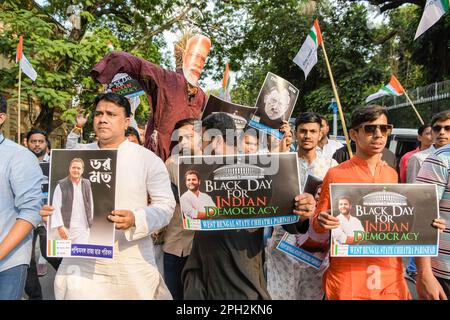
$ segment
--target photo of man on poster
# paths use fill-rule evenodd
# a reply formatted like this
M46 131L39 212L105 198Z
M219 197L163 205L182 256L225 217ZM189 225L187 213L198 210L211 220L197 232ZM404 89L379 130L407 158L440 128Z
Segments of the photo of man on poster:
M289 107L290 97L288 90L285 88L278 88L274 86L264 95L264 110L267 116L271 120L279 120L277 119L286 120L285 114Z
M255 106L257 110L250 124L251 127L261 130L277 137L277 139L282 139L282 135L276 133L284 121L289 120L296 103L299 94L299 90L286 80L274 74L269 72L262 86Z
M74 158L70 161L69 170L69 174L66 178L59 180L54 192L53 199L54 214L50 220L50 228L57 229L59 237L63 240L70 240L74 243L81 243L85 244L89 243L90 227L91 229L93 221L94 205L90 181L82 176L85 168L84 161L80 158Z
M351 215L351 206L349 198L345 196L341 196L338 201L338 209L340 214L336 217L339 219L340 223L339 227L333 230L332 231L332 236L334 241L340 244L350 244L354 243L354 231L365 231L361 222L359 219Z
M201 182L199 173L194 170L188 170L185 174L185 183L188 190L180 197L180 202L183 215L184 213L185 218L200 219L206 218L206 214L205 207L215 207L215 204L212 199L208 194L204 193L199 190Z

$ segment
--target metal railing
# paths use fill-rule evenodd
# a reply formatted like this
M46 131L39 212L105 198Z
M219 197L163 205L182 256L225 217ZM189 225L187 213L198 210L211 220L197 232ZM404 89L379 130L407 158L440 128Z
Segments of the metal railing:
M415 105L445 100L450 98L450 80L446 80L448 81L439 82L431 84L427 86L422 87L418 87L414 89L407 90L408 95ZM384 97L380 98L383 105L387 106L388 110L405 107L410 105L405 96L404 95L400 96L392 96Z

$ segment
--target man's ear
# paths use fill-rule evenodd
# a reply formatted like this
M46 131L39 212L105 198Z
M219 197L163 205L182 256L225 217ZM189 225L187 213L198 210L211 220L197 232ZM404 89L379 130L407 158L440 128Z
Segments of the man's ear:
M323 134L322 130L319 130L319 141L322 140L324 134Z
M126 131L129 126L131 121L131 118L130 117L126 117L125 119L125 123L126 125L125 129Z
M0 126L5 122L7 117L6 113L0 113Z
M352 141L356 142L357 131L353 129L350 129L349 133L351 140L354 140Z

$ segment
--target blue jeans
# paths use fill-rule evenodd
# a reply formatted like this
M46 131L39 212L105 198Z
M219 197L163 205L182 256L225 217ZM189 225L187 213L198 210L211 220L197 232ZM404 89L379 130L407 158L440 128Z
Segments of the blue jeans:
M412 273L416 273L417 271L417 270L414 257L411 257L411 258L406 270L408 271L406 272Z
M184 267L188 257L179 257L175 255L167 253L164 253L164 279L166 284L168 288L171 293L174 300L183 300L183 292L184 290L181 278L182 271Z
M4 271L0 272L0 300L20 300L23 294L27 275L28 265L19 265L19 266L13 267Z

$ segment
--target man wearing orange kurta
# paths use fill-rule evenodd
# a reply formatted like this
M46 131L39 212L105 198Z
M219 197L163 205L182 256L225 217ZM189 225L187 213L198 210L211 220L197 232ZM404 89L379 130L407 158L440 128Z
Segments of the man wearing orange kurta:
M396 171L381 161L381 154L386 144L388 136L393 126L388 124L386 109L380 106L370 106L358 109L352 114L350 135L356 144L356 153L353 158L329 170L323 182L321 195L315 216L312 220L314 230L319 233L324 233L339 226L339 220L328 213L331 207L330 196L330 183L397 183L398 179ZM403 265L401 257L331 257L329 268L324 275L323 280L324 289L327 299L333 300L338 299L412 299L403 276Z
M396 171L391 168L381 160L381 155L387 141L388 136L392 130L392 125L388 124L387 112L384 107L374 105L358 109L351 115L351 124L350 135L356 146L356 153L353 158L329 170L323 181L321 196L314 216L311 220L313 225L313 229L318 233L324 233L338 227L340 223L338 218L330 215L330 183L397 183L398 179ZM385 300L412 299L403 276L403 265L401 257L361 257L355 258L333 257L323 278L324 291L328 299L372 299ZM432 275L431 266L428 257L416 257L418 276L416 286L419 297L426 299L440 299L439 283ZM442 219L434 219L431 224L442 232L446 228L446 222Z

